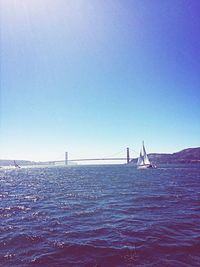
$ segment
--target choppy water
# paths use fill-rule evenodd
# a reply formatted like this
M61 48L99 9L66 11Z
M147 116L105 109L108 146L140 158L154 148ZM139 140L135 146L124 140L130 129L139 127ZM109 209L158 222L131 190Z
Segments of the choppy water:
M95 166L22 169L16 170L0 170L0 266L7 266L96 266L169 266L200 266L200 165L193 165L169 166L152 170L137 170L133 167L119 166Z

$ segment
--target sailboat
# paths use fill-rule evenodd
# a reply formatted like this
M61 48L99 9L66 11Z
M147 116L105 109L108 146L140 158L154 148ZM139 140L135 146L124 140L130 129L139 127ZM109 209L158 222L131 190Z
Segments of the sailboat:
M138 158L137 165L137 169L143 169L152 168L156 168L150 161L146 152L146 150L144 144L144 140L142 146L140 153L140 154Z
M14 164L15 168L21 168L16 162L14 159Z

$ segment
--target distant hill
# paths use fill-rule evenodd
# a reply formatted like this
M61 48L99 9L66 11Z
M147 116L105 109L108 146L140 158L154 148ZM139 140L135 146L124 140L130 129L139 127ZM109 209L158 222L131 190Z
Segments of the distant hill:
M198 148L191 148L185 149L175 153L170 154L160 153L152 153L148 154L150 161L151 161L156 164L157 163L200 163L200 147L196 147ZM137 160L138 159L133 159L132 162L136 162Z
M33 166L50 165L54 165L56 164L52 161L40 162L42 161L38 162L34 161L22 160L15 160L18 165L21 166ZM0 166L14 166L14 160L1 160L0 158ZM69 161L68 164L71 165L75 165L77 164ZM63 159L63 163L64 165L64 161Z
M33 161L22 160L18 160L16 161L18 165L24 165L22 166L30 165L34 165L37 163ZM0 160L0 166L14 166L14 160Z

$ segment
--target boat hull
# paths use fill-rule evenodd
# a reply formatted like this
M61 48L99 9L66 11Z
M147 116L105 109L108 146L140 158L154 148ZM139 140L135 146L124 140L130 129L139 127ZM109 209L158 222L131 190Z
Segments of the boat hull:
M150 164L146 165L141 165L137 166L137 169L151 169L154 168L152 169L156 168L154 165Z

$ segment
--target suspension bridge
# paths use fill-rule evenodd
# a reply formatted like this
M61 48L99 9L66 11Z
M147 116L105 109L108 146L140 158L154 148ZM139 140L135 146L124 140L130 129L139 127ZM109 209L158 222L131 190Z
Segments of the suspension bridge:
M85 158L69 158L69 153L67 152L65 152L65 155L64 160L59 160L47 162L50 164L63 164L67 166L71 164L81 162L102 161L124 161L128 164L131 160L130 155L130 150L127 146L126 151L126 153L124 157L118 157L114 156L110 157L97 157L91 158L93 157Z

